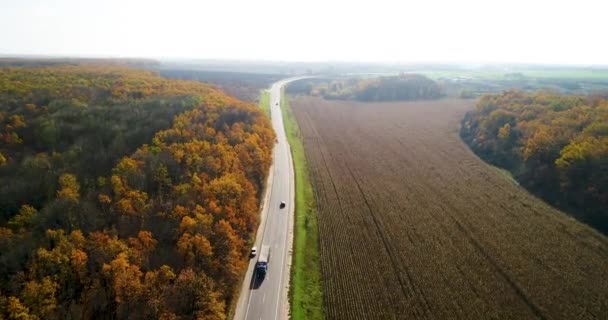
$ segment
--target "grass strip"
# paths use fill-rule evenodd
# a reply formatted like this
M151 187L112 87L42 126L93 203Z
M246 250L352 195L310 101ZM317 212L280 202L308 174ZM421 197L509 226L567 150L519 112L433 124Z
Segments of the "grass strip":
M291 280L289 297L291 306L290 311L293 320L307 319L325 319L324 315L320 265L318 239L318 228L313 190L309 177L302 139L298 125L284 93L282 93L281 102L282 115L288 141L290 145L295 174L295 232L294 237L293 260L291 268Z

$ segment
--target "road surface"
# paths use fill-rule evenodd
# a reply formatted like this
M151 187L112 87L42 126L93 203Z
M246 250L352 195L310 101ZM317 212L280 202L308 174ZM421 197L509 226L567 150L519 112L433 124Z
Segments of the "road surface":
M259 253L263 244L271 246L268 273L262 281L256 279L254 268L258 257L251 259L236 307L234 319L265 320L287 319L289 306L287 298L291 258L291 245L293 237L294 193L294 176L290 150L285 133L280 107L281 88L287 83L301 78L291 78L274 83L270 90L271 116L272 123L277 139L273 152L273 164L271 168L266 194L263 203L260 225L256 239L256 244ZM286 203L285 209L278 208L282 200Z

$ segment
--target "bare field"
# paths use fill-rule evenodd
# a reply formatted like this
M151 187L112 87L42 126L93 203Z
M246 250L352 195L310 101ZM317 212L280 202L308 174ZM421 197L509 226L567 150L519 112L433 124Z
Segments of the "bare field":
M537 200L493 168L480 161L460 140L457 133L460 119L472 107L473 101L455 100L396 103L361 103L301 97L290 102L300 127L316 199L320 236L320 250L326 313L329 319L390 319L435 318L485 319L492 318L605 319L608 315L608 238Z

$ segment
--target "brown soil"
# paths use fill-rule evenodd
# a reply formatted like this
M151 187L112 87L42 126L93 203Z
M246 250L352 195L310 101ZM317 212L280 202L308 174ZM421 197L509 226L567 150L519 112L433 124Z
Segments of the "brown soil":
M318 209L321 259L326 312L330 319L370 319L449 318L472 319L501 318L523 319L532 318L557 318L561 319L604 318L608 313L608 238L536 199L494 168L481 161L462 143L457 134L459 121L475 102L464 100L442 100L427 102L387 103L361 103L304 97L290 102L302 132Z

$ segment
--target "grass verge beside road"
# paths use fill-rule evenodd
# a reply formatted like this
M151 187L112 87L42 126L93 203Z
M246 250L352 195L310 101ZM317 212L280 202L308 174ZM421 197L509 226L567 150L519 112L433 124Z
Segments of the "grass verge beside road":
M271 117L270 106L270 95L269 91L265 90L261 90L260 93L259 106L269 118Z
M295 176L295 217L293 253L291 272L291 281L289 294L291 306L291 319L324 319L324 314L318 242L318 228L313 191L309 178L308 171L301 134L295 118L289 106L286 95L282 92L281 103L282 115L287 137L291 150Z

